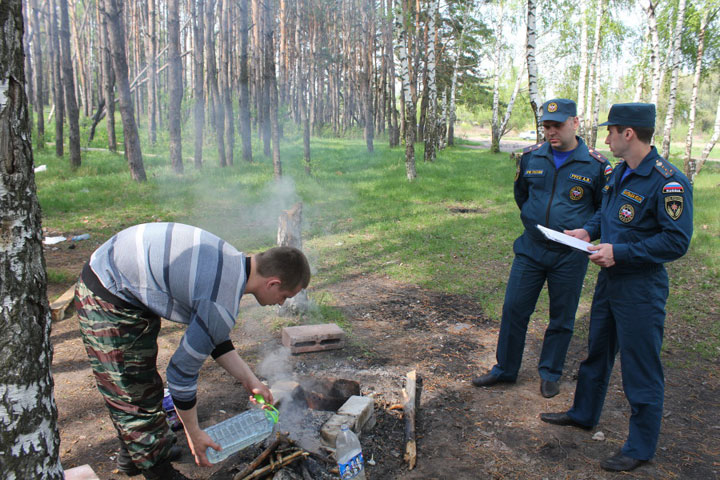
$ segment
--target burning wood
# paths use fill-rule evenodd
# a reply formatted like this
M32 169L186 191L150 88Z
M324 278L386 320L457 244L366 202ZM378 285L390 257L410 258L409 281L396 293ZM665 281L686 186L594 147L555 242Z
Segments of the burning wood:
M410 471L415 467L417 455L415 430L416 418L416 413L419 403L419 395L422 382L421 378L417 376L416 370L407 373L406 386L403 390L403 396L404 400L403 405L405 425L405 450L404 459L408 464Z

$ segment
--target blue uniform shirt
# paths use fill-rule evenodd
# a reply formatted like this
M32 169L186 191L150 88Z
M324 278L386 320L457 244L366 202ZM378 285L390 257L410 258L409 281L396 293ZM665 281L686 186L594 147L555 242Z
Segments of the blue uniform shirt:
M692 187L684 174L658 154L657 149L653 147L631 175L622 178L628 166L622 161L616 168L603 192L602 207L589 223L594 227L601 224L602 242L613 244L613 254L616 264L609 271L636 270L645 266L661 264L677 259L687 252L693 231L693 208Z
M525 149L518 163L514 191L515 200L521 211L521 218L527 234L536 241L545 242L544 238L537 228L538 224L557 230L585 228L593 239L599 238L599 224L592 226L585 226L600 207L602 196L602 190L612 169L607 159L595 151L589 149L581 138L577 137L578 145L570 154L566 161L556 169L552 151L549 143L542 143Z

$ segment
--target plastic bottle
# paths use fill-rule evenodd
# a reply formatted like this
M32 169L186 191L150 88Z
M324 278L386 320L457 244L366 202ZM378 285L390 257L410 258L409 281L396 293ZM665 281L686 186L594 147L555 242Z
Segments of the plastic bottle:
M71 237L70 241L79 241L86 240L90 238L90 234L84 233L86 234L82 234Z
M262 409L251 409L208 428L204 430L212 439L222 447L222 451L217 451L212 448L206 450L207 459L212 463L217 463L237 452L268 437L272 432L276 421L272 415Z
M362 480L366 479L361 445L357 436L347 425L343 425L336 438L336 448L335 455L337 459L340 477L343 480L351 479Z
M166 420L169 425L173 431L180 430L183 426L181 421L178 416L174 406L174 403L167 387L164 391L164 397L162 402L162 406L166 414Z

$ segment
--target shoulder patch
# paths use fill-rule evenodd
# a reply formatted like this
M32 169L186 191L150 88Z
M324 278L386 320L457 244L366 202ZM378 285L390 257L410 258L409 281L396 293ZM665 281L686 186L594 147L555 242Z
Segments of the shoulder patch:
M523 154L525 154L536 150L542 147L542 144L543 146L545 142L543 142L524 148L522 151Z
M663 186L662 193L665 194L669 194L673 193L677 194L680 193L684 193L684 187L678 182L673 181L668 183Z
M668 178L674 175L675 171L673 167L667 164L663 160L657 159L655 163L655 168L663 177Z
M604 170L604 174L605 176L609 176L613 171L613 167L612 167L609 162L605 167Z
M588 149L590 155L598 161L598 162L603 163L608 162L608 159L603 155L596 150L592 148Z

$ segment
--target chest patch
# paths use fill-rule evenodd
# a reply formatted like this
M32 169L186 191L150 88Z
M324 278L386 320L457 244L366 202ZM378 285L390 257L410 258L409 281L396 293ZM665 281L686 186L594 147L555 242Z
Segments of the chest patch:
M574 201L578 201L578 200L582 199L583 195L584 195L584 191L583 187L579 186L576 185L571 188L569 194L570 199Z
M618 216L621 222L625 223L629 223L633 220L635 215L635 209L631 204L627 203L621 206L618 213Z
M592 179L588 177L581 175L573 173L568 177L572 180L573 180L588 184L592 184Z
M603 190L602 188L603 193L607 193L609 191L610 187L610 186L606 184L603 188Z
M684 193L684 189L682 185L680 183L676 182L670 182L666 184L665 184L662 190L663 195L664 194L677 193Z
M524 175L526 177L535 177L544 176L545 172L544 170L540 169L527 169L529 170L525 170Z
M622 195L638 203L642 203L645 197L644 196L631 191L627 189L626 189L621 192L621 196Z
M666 196L664 201L665 203L665 210L669 217L673 220L678 220L682 214L683 210L684 201L682 196Z

